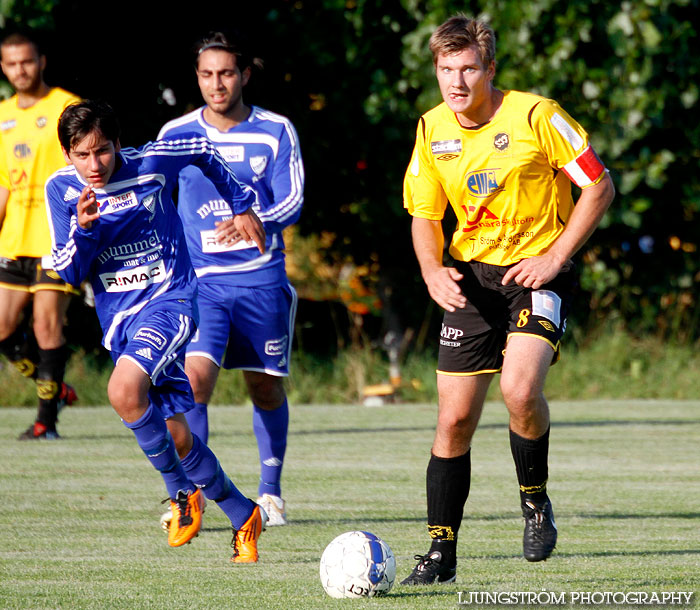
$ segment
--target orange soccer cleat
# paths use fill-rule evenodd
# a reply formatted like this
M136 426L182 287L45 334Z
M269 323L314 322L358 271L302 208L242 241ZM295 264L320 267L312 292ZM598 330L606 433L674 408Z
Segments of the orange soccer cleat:
M175 500L171 500L171 505L172 517L168 534L168 545L176 547L186 544L199 533L201 527L204 499L201 491L198 488L196 491L187 493L181 490L179 491Z
M254 563L258 561L257 539L264 530L268 519L267 514L263 508L256 504L252 514L240 529L233 529L233 537L231 545L233 549L233 554L231 558L231 562L236 563Z

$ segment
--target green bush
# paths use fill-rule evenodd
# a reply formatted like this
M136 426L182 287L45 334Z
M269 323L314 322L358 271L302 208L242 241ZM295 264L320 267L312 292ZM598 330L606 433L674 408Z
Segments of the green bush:
M634 337L613 320L592 331L574 331L564 340L561 359L550 371L545 392L549 399L566 400L601 398L654 398L699 399L700 391L697 380L700 376L700 361L696 346L665 341L657 336ZM342 404L362 402L365 386L389 383L389 364L384 352L375 349L350 347L340 351L335 357L326 357L295 351L292 356L291 376L286 380L290 404ZM437 398L435 383L436 354L429 350L406 353L401 366L401 383L395 397L396 401L436 403ZM78 392L80 406L107 404L106 388L112 365L78 352L69 363L66 379ZM34 386L20 375L4 360L0 372L0 382L4 390L0 399L0 406L34 406L36 402ZM222 371L211 404L247 404L248 398L240 371ZM497 377L490 388L489 399L499 400L500 396Z

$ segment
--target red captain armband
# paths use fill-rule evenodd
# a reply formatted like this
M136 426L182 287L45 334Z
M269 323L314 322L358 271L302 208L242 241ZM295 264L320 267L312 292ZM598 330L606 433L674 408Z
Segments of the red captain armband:
M581 188L589 186L597 181L605 170L604 165L590 144L581 154L572 161L566 164L562 169L572 182Z

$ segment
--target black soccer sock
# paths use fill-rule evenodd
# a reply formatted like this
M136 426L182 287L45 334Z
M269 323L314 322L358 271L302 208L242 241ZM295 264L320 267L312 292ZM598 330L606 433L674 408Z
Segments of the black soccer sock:
M64 345L58 348L45 350L39 348L39 363L36 381L39 404L37 421L54 430L58 417L58 402L69 352L68 347Z
M441 551L445 564L452 565L456 560L457 537L470 487L471 470L470 451L465 454L454 458L443 458L432 455L427 468L426 479L428 514L428 528L432 541L430 551Z
M24 376L31 379L37 379L38 348L34 337L19 326L9 337L0 342L0 353L4 354L12 364Z
M543 436L533 440L523 438L510 430L510 443L520 489L521 503L528 501L538 504L544 503L547 498L546 488L548 473L549 427Z

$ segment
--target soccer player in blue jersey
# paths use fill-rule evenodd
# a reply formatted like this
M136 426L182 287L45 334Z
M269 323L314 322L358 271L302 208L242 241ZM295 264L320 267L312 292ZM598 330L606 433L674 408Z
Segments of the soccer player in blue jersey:
M116 363L108 385L108 399L155 468L160 471L170 496L173 515L169 531L169 545L182 546L199 532L205 496L216 502L231 520L234 529L232 562L249 563L258 561L257 540L268 518L262 508L241 494L222 469L212 450L190 430L184 414L194 406L192 391L184 371L184 350L197 325L196 279L184 241L183 227L171 199L179 170L193 163L205 172L230 207L236 229L264 253L264 229L251 208L256 196L252 190L240 184L211 143L190 134L177 140L149 143L139 149L120 149L120 128L115 112L103 102L87 101L68 106L59 119L58 138L69 166L52 174L45 188L55 269L65 281L78 286L86 277L93 286L97 313L104 332L103 343Z
M282 230L299 219L303 199L304 173L296 130L287 118L256 106L245 105L242 93L254 67L261 67L261 61L250 56L240 36L213 31L196 45L196 75L206 105L163 126L159 137L171 138L195 132L206 138L218 149L238 178L258 193L254 209L264 224L266 235L266 251L263 255L237 231L231 219L231 211L222 201L210 179L194 166L184 167L179 176L178 211L184 222L187 243L199 282L199 304L202 318L197 334L187 349L186 368L198 407L186 414L192 430L205 439L208 431L207 405L212 395L220 367L242 370L253 405L253 426L258 445L261 469L258 501L269 515L268 526L287 524L285 503L281 496L280 478L287 442L289 411L283 380L288 373L297 296L286 276Z

